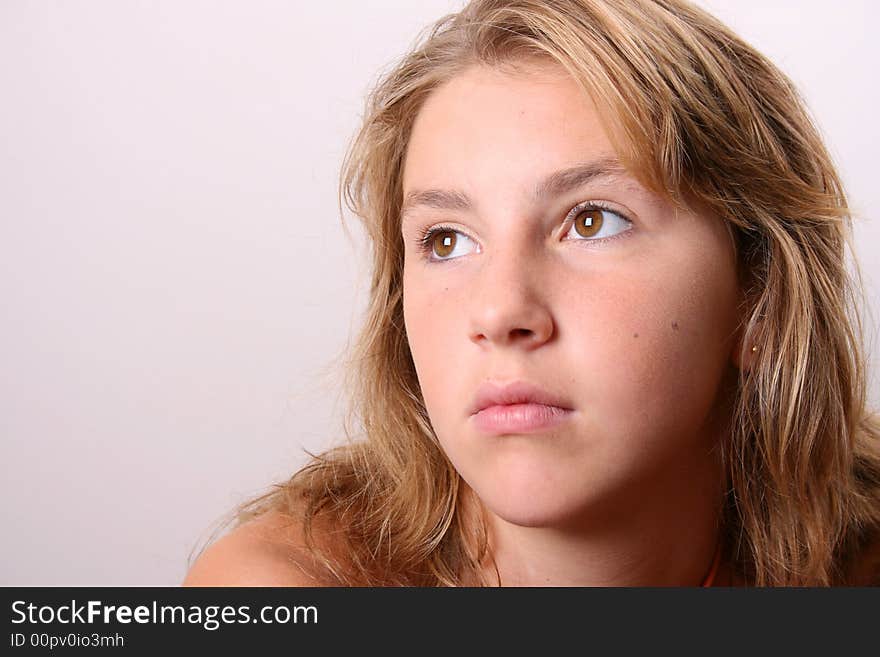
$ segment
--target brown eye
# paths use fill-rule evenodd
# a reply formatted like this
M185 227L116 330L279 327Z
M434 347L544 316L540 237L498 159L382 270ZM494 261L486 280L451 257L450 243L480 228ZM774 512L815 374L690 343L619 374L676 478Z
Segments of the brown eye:
M439 231L433 238L432 242L435 254L439 257L444 258L451 254L455 248L457 240L456 233L452 231Z
M583 237L592 237L600 230L603 224L603 212L601 209L594 208L587 209L578 213L573 222L575 230Z

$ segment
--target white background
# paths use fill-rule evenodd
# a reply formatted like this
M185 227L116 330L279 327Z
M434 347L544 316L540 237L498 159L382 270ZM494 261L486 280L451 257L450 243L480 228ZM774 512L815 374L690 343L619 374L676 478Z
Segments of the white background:
M452 0L342 2L130 0L62 2L2 0L0 4L0 314L0 522L3 528L0 585L175 585L185 574L189 552L230 508L292 472L306 460L301 449L320 450L341 435L333 365L359 318L367 283L362 235L352 219L352 241L345 235L335 201L341 157L362 113L364 95L377 76L409 48L421 28L462 4ZM716 0L702 2L780 65L800 86L838 162L858 213L856 235L873 305L880 294L880 201L874 159L880 148L876 70L880 55L875 28L880 14L871 1L814 2L751 0ZM878 406L877 346L873 339L871 401Z

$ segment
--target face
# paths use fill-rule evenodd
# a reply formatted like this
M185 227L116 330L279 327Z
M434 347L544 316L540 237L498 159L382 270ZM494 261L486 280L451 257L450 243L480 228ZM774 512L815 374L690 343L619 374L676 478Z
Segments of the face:
M490 512L522 526L547 526L620 510L621 501L662 489L663 482L684 481L705 464L712 445L718 440L715 418L734 343L739 298L733 244L723 223L713 216L681 211L650 193L616 163L616 155L590 101L560 68L531 66L515 74L473 66L433 92L415 120L404 168L402 232L406 246L403 282L405 327L428 414L444 452ZM526 383L544 392L554 404L499 405L477 414L472 413L480 387Z

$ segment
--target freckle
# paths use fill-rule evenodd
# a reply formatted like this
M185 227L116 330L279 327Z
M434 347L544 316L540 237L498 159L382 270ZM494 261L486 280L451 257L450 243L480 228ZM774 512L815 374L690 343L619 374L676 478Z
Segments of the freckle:
M638 338L639 337L638 333L634 333L633 336L634 338Z
M678 330L678 323L674 321L672 323L672 329L674 330Z

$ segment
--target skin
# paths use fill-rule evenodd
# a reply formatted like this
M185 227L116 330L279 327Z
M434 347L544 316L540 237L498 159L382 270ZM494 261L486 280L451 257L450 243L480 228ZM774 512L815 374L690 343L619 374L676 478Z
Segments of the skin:
M717 543L723 476L718 456L737 359L740 292L733 243L722 221L703 212L679 211L626 175L599 179L537 202L530 194L538 182L557 169L616 156L593 105L565 72L550 65L529 64L512 73L480 66L468 69L432 92L415 120L404 168L403 198L419 190L457 190L471 199L471 209L414 207L403 213L401 229L406 246L403 282L405 327L424 399L438 442L487 513L493 553L504 585L698 585L708 571ZM567 399L574 411L562 425L542 433L489 436L477 430L469 411L480 383L526 380ZM591 243L565 222L568 212L582 201L604 201L632 223L606 214L604 228L594 239L619 234L620 239ZM423 231L440 224L455 229L456 250L447 262L434 262L416 246Z

